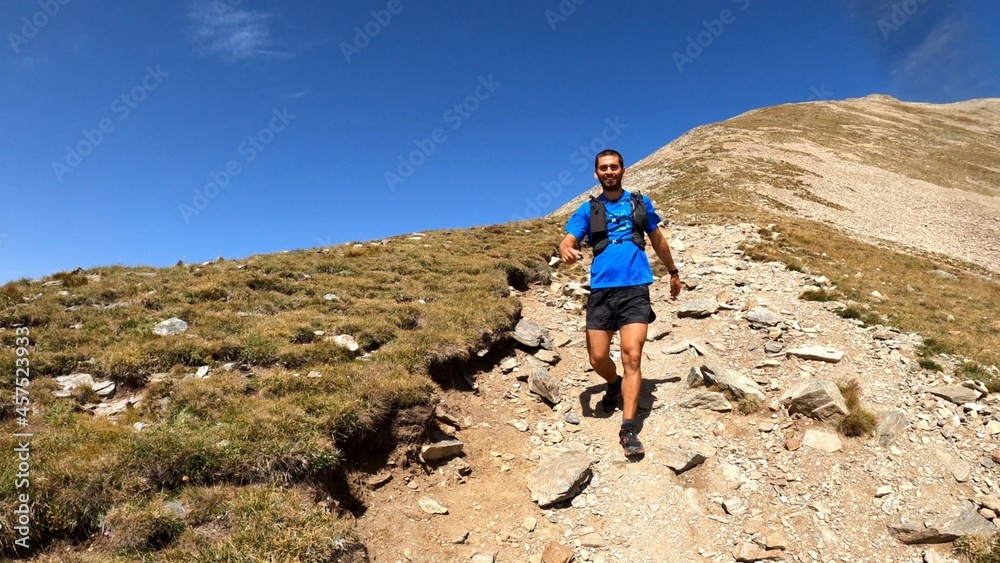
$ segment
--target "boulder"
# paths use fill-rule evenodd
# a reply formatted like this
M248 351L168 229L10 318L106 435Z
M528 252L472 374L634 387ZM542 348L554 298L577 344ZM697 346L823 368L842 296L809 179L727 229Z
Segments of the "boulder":
M724 367L714 362L705 362L701 370L706 386L718 385L723 390L729 390L739 399L748 396L761 400L765 400L765 394L758 384L748 377L739 373Z
M897 409L880 414L879 423L875 432L875 442L882 447L888 447L895 442L897 437L901 435L906 428L907 422L907 412Z
M704 391L696 394L683 401L678 405L684 408L701 408L711 410L717 412L728 412L732 410L732 405L722 393L708 391Z
M701 464L716 453L711 447L703 445L685 444L683 445L669 446L664 449L664 461L665 465L672 469L676 474L680 474L693 468Z
M464 443L458 440L446 440L431 444L422 446L420 456L424 462L436 461L450 458L461 454L464 447Z
M574 551L570 548L556 542L550 542L544 549L541 558L542 563L571 563L575 557Z
M758 306L748 311L745 317L751 324L759 326L773 327L783 321L781 316L766 308Z
M547 330L535 323L522 318L517 324L512 335L513 339L527 347L534 348L540 347L548 350L552 349L551 341Z
M704 378L701 371L700 367L691 367L687 376L686 383L687 387L692 388L699 387L704 385Z
M529 475L528 487L531 493L532 500L538 503L540 507L544 508L565 500L575 497L591 476L591 465L596 461L586 454L575 450L564 450L549 460L544 462Z
M185 332L188 328L188 324L184 321L178 318L172 318L159 322L153 329L153 333L162 336L169 336Z
M965 501L950 515L924 525L914 522L902 523L889 526L890 532L904 544L923 544L951 542L970 534L991 534L996 531L995 525L978 513L978 504L971 502Z
M830 381L814 378L798 384L787 390L780 398L780 402L787 407L789 414L800 413L811 418L825 422L837 423L849 414L844 398L836 384Z
M561 386L558 380L550 374L547 367L539 362L532 360L528 362L527 370L528 374L528 390L533 393L539 396L551 404L557 404L561 399Z

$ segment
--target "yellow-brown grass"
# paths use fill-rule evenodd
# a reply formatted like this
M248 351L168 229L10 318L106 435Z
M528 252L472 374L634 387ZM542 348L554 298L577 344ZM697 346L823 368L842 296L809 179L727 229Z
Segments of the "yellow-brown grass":
M562 225L540 220L524 224L426 233L419 241L400 236L389 241L261 256L201 266L180 266L161 269L112 267L59 275L60 286L20 280L0 290L0 371L14 374L15 326L31 330L32 402L32 545L63 544L99 532L102 517L119 530L96 544L101 558L141 556L153 560L182 560L198 554L246 559L246 553L290 561L327 560L338 550L348 554L357 544L344 524L288 488L321 481L346 463L347 447L360 436L373 435L399 410L428 404L435 386L429 375L434 364L464 360L501 340L519 316L520 305L507 286L547 281L547 262ZM142 403L113 421L95 417L78 405L97 400L90 388L78 388L74 399L54 399L54 376L83 371L119 383L118 393L145 397ZM220 511L204 522L177 518L163 508L163 498L183 498L197 490L225 491ZM0 457L0 525L9 531L13 512L16 456ZM12 452L15 413L9 385L2 394L0 447ZM190 324L186 334L164 337L151 333L155 324L175 316ZM353 335L361 348L353 353L327 338L340 334ZM208 379L184 378L204 364L214 368ZM225 529L203 536L218 514L225 514ZM3 535L1 553L14 554L13 534ZM252 372L221 369L225 362L248 364ZM147 383L154 373L167 374L154 386ZM393 446L379 441L370 450Z

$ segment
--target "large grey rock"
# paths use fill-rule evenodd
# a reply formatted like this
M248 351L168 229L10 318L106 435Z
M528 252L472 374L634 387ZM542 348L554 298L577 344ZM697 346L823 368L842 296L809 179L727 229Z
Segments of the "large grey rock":
M949 386L925 387L925 391L955 404L961 405L965 403L975 402L981 397L981 393L977 390L959 385Z
M185 332L188 328L188 324L184 321L178 318L172 318L159 322L153 329L153 333L162 336L167 336Z
M844 357L844 352L831 348L823 346L812 346L810 347L798 348L786 351L786 355L808 360L821 361L832 363L837 363Z
M547 330L535 323L522 318L515 327L512 337L517 341L525 346L534 348L539 347L550 350L552 349L551 340Z
M673 470L676 474L680 474L701 464L709 458L715 455L715 451L711 447L704 445L685 444L681 445L669 446L664 449L664 464Z
M978 513L978 505L972 502L964 501L957 510L950 515L924 526L918 523L902 523L889 526L890 532L905 544L922 544L951 542L970 534L990 534L996 531L995 525Z
M561 386L558 380L550 374L548 368L536 360L530 359L527 364L528 380L528 390L552 404L558 403L561 399Z
M716 385L723 390L729 390L739 399L748 396L761 400L765 400L765 394L758 384L748 377L714 362L706 361L701 370L705 381L706 386Z
M464 443L458 440L446 440L436 443L422 446L420 457L424 462L436 461L449 458L454 457L462 453L464 447Z
M711 410L717 412L728 412L733 409L732 405L722 393L707 391L702 391L690 397L679 404L682 408L701 408Z
M780 398L780 402L787 407L789 414L801 413L806 416L825 422L837 423L849 414L844 398L836 384L830 381L814 378L798 384L787 390Z
M712 315L718 312L719 308L719 303L713 299L711 300L698 300L683 302L677 312L678 318L704 318Z
M755 325L772 327L783 321L782 317L767 308L758 306L749 311L746 315L746 320Z
M577 495L583 486L589 479L591 475L591 465L596 461L586 454L575 450L567 450L559 453L549 460L545 461L529 476L528 487L531 493L531 498L543 508L559 502L570 499Z
M906 428L907 420L907 412L897 409L880 414L879 423L875 432L875 442L882 447L888 447L893 444Z

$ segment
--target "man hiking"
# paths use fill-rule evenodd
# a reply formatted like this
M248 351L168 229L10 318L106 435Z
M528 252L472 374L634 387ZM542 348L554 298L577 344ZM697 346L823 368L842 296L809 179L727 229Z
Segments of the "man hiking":
M586 315L586 339L591 366L607 383L607 390L600 403L602 410L613 413L621 397L623 404L623 418L619 436L626 456L638 456L646 453L637 436L636 419L641 383L641 358L649 323L656 319L650 303L649 286L654 280L648 258L644 251L646 234L656 254L669 271L671 298L677 298L681 288L680 279L666 239L657 227L660 221L648 197L623 190L621 181L624 175L624 160L618 151L604 150L595 157L595 178L600 182L602 193L581 205L568 221L565 236L559 247L561 261L570 266L582 257L577 244L586 235L595 254L591 267L591 292L588 299ZM617 375L616 364L610 359L610 345L615 331L619 331L624 378Z

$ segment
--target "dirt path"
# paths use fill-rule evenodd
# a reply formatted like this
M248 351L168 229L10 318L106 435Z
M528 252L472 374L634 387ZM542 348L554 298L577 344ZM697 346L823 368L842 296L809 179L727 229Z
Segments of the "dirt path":
M698 287L670 302L666 282L655 283L652 292L657 319L650 335L669 329L671 333L646 345L640 419L647 456L636 462L627 462L617 441L620 411L610 417L594 412L605 386L589 366L583 339L582 299L563 296L562 285L587 267L560 273L552 288L536 288L522 295L523 317L550 330L560 358L550 371L561 382L564 399L553 408L527 391L527 384L498 367L475 375L478 391L444 391L441 409L460 422L453 434L465 444L461 460L430 468L417 465L388 467L393 479L371 491L366 512L357 527L375 562L488 561L539 561L545 546L554 541L573 549L577 561L733 561L744 543L782 544L783 550L769 552L785 561L924 562L925 547L903 545L886 527L904 517L918 521L947 513L960 499L999 493L997 471L982 460L997 448L997 438L984 430L988 417L968 416L955 425L949 417L962 408L920 392L920 386L949 383L912 365L915 334L875 340L874 331L835 316L829 304L798 300L804 286L816 282L811 275L788 271L781 265L744 261L736 246L755 231L749 226L680 228L672 232L685 281ZM876 414L899 408L905 413L905 428L883 447L870 438L842 439L842 448L832 453L792 445L809 429L825 430L821 423L799 416L791 417L776 402L784 390L811 378L861 381L866 406ZM686 385L688 370L707 360L690 350L671 355L663 351L686 339L695 340L710 359L753 378L767 393L759 412L747 415L679 407L695 391ZM595 458L590 482L577 498L544 510L532 501L527 486L529 476L553 448L569 446ZM679 475L665 465L665 448L690 444L710 447L715 453L704 463ZM808 361L764 352L767 345L786 349L819 344L846 352L840 363ZM684 301L713 300L724 291L732 307L704 319L677 319L676 311ZM754 302L783 318L778 331L754 328L743 316ZM449 509L445 515L429 515L417 505L422 497L431 497ZM971 468L960 483L953 469L963 464ZM530 351L517 350L516 359L522 368ZM580 424L567 423L566 413L576 414ZM466 477L459 470L465 463L472 469ZM947 547L935 553L949 561Z

